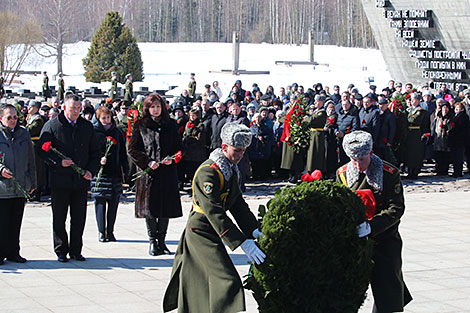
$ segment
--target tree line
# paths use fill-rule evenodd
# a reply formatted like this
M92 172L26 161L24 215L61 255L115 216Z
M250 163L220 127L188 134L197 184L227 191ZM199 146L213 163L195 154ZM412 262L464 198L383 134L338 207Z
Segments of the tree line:
M220 0L45 0L0 0L0 7L14 12L22 16L33 16L41 26L44 36L44 41L49 42L62 40L66 43L83 40L89 42L108 11L118 11L129 28L138 41L155 42L230 42L234 31L240 31L242 42L286 44L307 44L309 30L314 31L316 44L327 44L352 47L375 47L375 42L360 0L240 0L236 1Z

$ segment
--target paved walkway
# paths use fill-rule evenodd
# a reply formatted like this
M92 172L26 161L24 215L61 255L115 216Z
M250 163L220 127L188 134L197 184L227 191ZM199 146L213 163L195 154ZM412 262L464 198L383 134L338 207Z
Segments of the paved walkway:
M87 262L71 261L65 264L57 262L52 247L51 224L51 211L49 206L44 204L27 204L22 231L21 254L29 260L26 264L6 263L0 267L0 312L161 312L162 297L171 272L172 256L149 257L144 221L133 218L133 203L125 203L120 206L115 234L119 242L113 243L98 243L93 203L89 203L87 225L85 230L83 255L87 257ZM415 299L407 308L405 312L470 312L470 216L469 193L461 192L427 194L406 194L407 210L401 226L401 233L404 240L404 271L406 281ZM168 240L171 251L175 250L189 210L190 202L184 202L185 217L170 221ZM246 274L248 269L247 259L239 248L231 255L241 275ZM248 312L257 312L256 303L247 291ZM259 203L266 203L264 199L249 199L250 205L255 211ZM360 312L371 312L370 294Z

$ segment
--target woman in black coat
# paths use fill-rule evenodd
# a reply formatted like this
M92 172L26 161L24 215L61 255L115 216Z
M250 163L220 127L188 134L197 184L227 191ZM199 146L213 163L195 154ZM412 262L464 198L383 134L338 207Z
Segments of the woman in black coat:
M127 176L129 172L129 166L127 157L124 137L122 133L116 126L112 117L112 112L106 106L100 106L96 112L96 121L94 127L101 154L101 158L100 163L103 168L101 176L97 185L97 175L93 178L91 183L92 189L92 195L95 200L95 212L99 234L99 242L112 241L116 241L114 234L114 226L116 219L118 207L123 188L122 187L123 176ZM106 158L105 155L108 136L113 143Z
M148 171L143 175L139 177L136 182L135 215L139 218L145 218L150 242L149 255L171 254L165 243L165 239L170 218L182 217L182 210L178 185L177 168L174 160L169 160L164 158L174 156L181 148L181 141L175 121L170 118L164 100L157 94L151 94L145 98L143 108L143 118L135 122L128 150L129 154L133 161L141 171Z
M449 131L449 136L448 140L451 151L454 172L453 173L453 177L461 177L462 175L463 163L465 148L469 139L468 135L469 129L469 118L465 110L465 105L462 103L456 103L454 108L455 116L452 121L452 127Z

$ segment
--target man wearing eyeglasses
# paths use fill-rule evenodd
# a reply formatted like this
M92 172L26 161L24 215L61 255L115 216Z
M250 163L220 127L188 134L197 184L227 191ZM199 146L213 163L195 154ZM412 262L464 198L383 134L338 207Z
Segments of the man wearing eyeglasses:
M77 95L70 94L65 97L64 110L58 116L48 121L44 126L41 132L39 143L41 147L46 142L51 142L51 146L65 155L67 159L61 159L55 152L41 150L40 155L50 167L50 180L53 220L53 227L54 249L59 262L68 262L67 253L73 259L80 261L86 261L81 253L83 244L82 238L86 217L87 194L92 176L98 172L100 156L98 144L92 124L80 116L81 102ZM70 206L70 241L68 238L65 223ZM83 177L72 168L73 163L85 171Z
M36 170L35 165L34 152L30 136L27 130L18 124L18 117L17 112L14 106L9 104L0 106L0 198L0 265L4 265L4 258L11 262L20 263L25 263L27 260L20 255L20 247L19 243L20 235L20 230L23 216L26 197L28 194L33 192L36 186Z

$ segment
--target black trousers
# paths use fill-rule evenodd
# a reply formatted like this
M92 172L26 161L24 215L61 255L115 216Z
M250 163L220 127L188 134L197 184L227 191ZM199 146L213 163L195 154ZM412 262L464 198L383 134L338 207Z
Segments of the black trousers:
M7 257L14 257L19 255L20 247L19 243L20 233L25 203L25 198L13 198L9 199L0 199L0 261Z
M454 176L461 176L463 171L463 165L465 148L463 147L457 147L455 148L451 148L452 161L454 170L453 173Z
M102 198L104 197L99 197L95 198L95 214L97 223L98 231L101 233L113 233L117 214L117 209L118 209L120 197L121 193L112 192L113 193L110 199Z
M436 174L439 175L448 175L450 161L451 157L450 152L444 151L434 151L434 155L436 162L435 168L436 170Z
M149 241L159 241L164 242L166 236L169 223L169 218L146 218L146 225L149 238Z
M87 189L54 189L51 190L53 221L53 230L54 250L57 255L64 255L68 253L75 255L81 254L83 244L82 239L86 219L87 197ZM70 244L69 242L65 224L69 207L70 209Z

